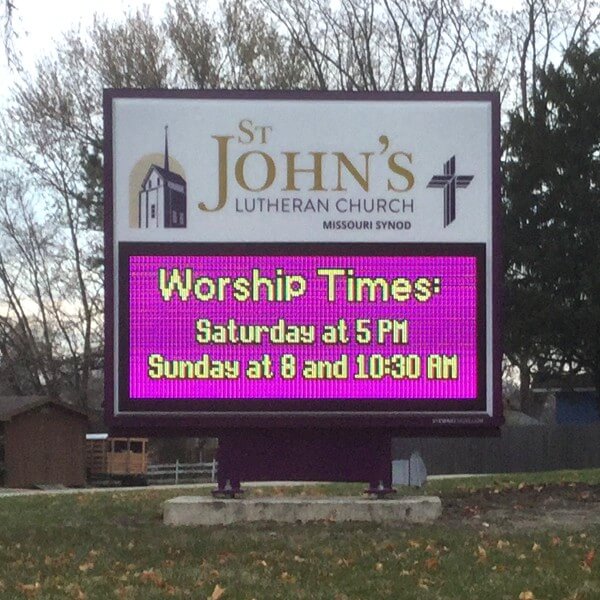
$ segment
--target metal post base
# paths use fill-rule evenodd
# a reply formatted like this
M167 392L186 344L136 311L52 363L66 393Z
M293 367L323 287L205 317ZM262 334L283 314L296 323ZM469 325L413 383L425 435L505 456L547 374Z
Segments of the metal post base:
M388 498L396 494L397 494L397 490L391 487L389 484L387 485L380 481L381 482L370 482L369 488L365 489L364 493L379 500Z
M224 498L233 499L242 497L246 491L241 488L241 485L239 479L227 479L223 480L219 479L217 489L211 491L212 496L216 498Z

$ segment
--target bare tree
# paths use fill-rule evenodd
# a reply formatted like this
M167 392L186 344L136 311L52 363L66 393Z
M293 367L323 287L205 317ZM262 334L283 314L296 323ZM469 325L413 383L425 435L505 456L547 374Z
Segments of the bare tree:
M508 17L483 3L466 7L457 0L342 0L335 9L327 0L259 0L264 9L274 16L293 44L299 47L320 89L367 90L439 91L449 89L472 89L476 90L507 89L510 76L512 42Z
M516 71L515 64L515 41L511 26L511 15L498 11L483 2L464 7L459 4L449 3L448 8L453 33L459 45L461 67L456 88L472 89L476 91L499 91L502 99L507 97Z
M2 32L0 36L2 38L6 60L9 67L19 67L19 56L14 43L17 36L17 32L15 28L15 17L16 5L13 0L3 0L0 11L2 14Z
M73 96L64 84L55 77L56 71L51 70L38 76L47 83L28 88L22 87L17 94L18 103L9 108L7 116L11 123L5 130L5 142L11 155L19 159L38 185L40 194L46 194L56 220L66 229L72 260L70 264L74 274L73 289L77 291L77 301L81 309L83 336L81 360L81 401L85 402L85 391L92 367L92 328L94 309L84 265L83 221L77 202L77 195L81 187L79 176L80 166L79 145L73 130L66 127L73 121ZM51 121L52 115L59 118Z
M586 40L594 40L597 45L600 25L600 6L597 0L571 0L567 2L563 0L523 0L522 6L512 14L512 27L516 40L516 54L518 63L519 99L519 107L523 115L528 115L532 104L538 94L539 84L538 72L545 72L551 61L556 69L563 67L567 49L580 45Z
M81 47L82 52L89 60L89 65L96 83L108 87L126 87L159 88L170 87L177 84L177 78L171 63L171 54L168 50L164 26L155 23L150 16L148 8L145 7L126 16L122 22L113 23L105 19L96 18L90 32L86 45ZM75 40L71 39L71 46L75 49Z
M55 395L62 391L67 380L76 392L78 403L86 404L90 377L98 365L98 337L100 333L102 268L99 254L102 207L102 88L123 86L160 88L185 83L187 77L205 77L191 63L193 57L201 55L202 48L184 49L185 38L171 43L170 32L174 37L177 19L185 19L185 14L169 14L163 23L154 23L146 10L127 15L119 24L97 19L87 32L68 32L54 52L41 59L32 75L24 76L13 90L9 104L2 117L2 143L5 151L35 186L37 208L27 211L25 205L15 208L11 194L6 193L4 219L6 239L12 246L2 254L2 284L9 300L4 321L4 343L13 342L13 352L3 354L4 363L12 356L17 361L29 354L37 367L31 371L31 388L37 390L41 387ZM219 64L207 70L206 83L233 82L238 85L286 86L297 68L286 61L287 49L274 43L269 52L263 49L254 53L248 44L265 26L257 16L249 24L254 37L247 38L247 19L233 19L237 14L231 13L230 23L215 34L220 40L229 35L229 55L223 54L223 79L215 79ZM42 240L34 232L53 231L60 239L60 252L50 253L53 239L46 237ZM42 224L33 219L38 210L47 215L48 221ZM179 2L175 8L192 10L193 1Z
M101 307L98 301L101 289L99 280L94 286L86 276L88 302L92 304L90 323L81 305L75 256L68 227L55 218L57 214L42 210L22 180L22 175L5 172L0 180L0 283L4 300L0 306L0 369L9 383L13 393L39 393L43 391L56 398L66 389L80 391L87 386L90 370L98 365L100 342L98 319ZM85 406L85 396L79 393L75 399ZM89 365L81 364L87 360L95 364Z
M28 389L56 388L69 378L77 388L80 401L85 404L90 375L98 363L97 347L102 307L98 292L102 279L101 256L103 139L101 93L103 87L163 88L167 87L356 90L500 90L508 102L518 97L521 110L527 111L536 89L536 72L558 56L557 50L598 35L598 0L524 0L521 8L513 13L495 11L483 0L466 4L459 0L263 0L223 0L219 9L209 13L205 0L172 0L161 22L153 21L147 9L130 13L116 23L98 17L87 31L70 31L44 59L17 84L1 119L2 147L31 179L40 208L1 213L8 241L17 248L17 240L29 239L32 245L1 252L0 283L8 300L3 305L0 350L42 366L26 378ZM63 303L48 284L60 275L51 262L69 266L68 303ZM60 253L46 236L44 242L27 232L29 226L55 232L60 240ZM41 272L31 280L15 274L26 271L39 263ZM12 0L4 0L5 15L10 21L14 7ZM64 307L76 307L77 322ZM14 386L26 381L12 373ZM36 219L43 213L48 219L42 224Z
M253 89L293 89L311 87L313 83L308 76L301 52L294 42L285 38L274 23L254 4L245 0L224 0L222 5L221 42L224 49L224 57L222 73L222 81L225 87Z
M219 30L215 25L214 19L207 16L205 3L198 0L176 0L168 6L165 18L165 28L171 43L176 60L176 67L184 83L197 89L205 89L216 88L222 85L223 53Z
M330 35L330 25L329 6L320 2L320 0L285 0L281 1L271 0L259 0L259 5L269 14L273 15L289 39L291 45L299 49L311 73L317 89L325 90L331 88L331 64L336 65L336 55L332 46Z

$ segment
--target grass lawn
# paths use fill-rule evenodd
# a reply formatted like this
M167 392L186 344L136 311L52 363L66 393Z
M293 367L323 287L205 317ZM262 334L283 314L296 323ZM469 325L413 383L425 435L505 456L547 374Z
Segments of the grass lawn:
M184 598L220 600L239 599L378 599L593 600L600 599L600 571L594 555L600 544L600 520L585 517L600 512L600 470L436 481L416 493L439 494L448 509L440 521L428 526L319 523L300 525L257 524L222 527L173 528L162 525L162 503L173 496L207 494L209 489L153 490L11 497L0 498L0 599L123 599ZM249 491L252 496L286 494L323 495L360 494L362 486L323 485L292 488L260 488ZM528 522L527 526L513 528L506 514L540 514L559 496L563 515L573 513L573 520L563 518L555 524ZM503 520L496 516L502 508Z

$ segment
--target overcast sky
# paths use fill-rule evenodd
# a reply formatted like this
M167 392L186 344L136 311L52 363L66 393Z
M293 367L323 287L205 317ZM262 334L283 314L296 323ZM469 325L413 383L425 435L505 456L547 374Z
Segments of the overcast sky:
M164 12L168 0L100 0L53 0L15 0L14 25L19 38L17 44L26 67L31 66L40 55L53 46L53 40L59 39L62 32L78 26L85 27L92 23L94 14L100 14L115 20L119 19L129 10L148 5L153 16L160 17ZM208 0L208 5L211 9L218 6L218 0Z
M37 59L53 48L55 40L59 40L62 33L78 26L84 28L91 24L95 13L118 21L129 10L148 5L153 16L159 17L163 14L167 1L163 0L95 0L17 0L15 4L14 19L14 27L17 35L16 44L24 67L27 71L34 66ZM13 77L6 65L6 60L2 57L0 68L0 82L10 82ZM6 94L6 85L1 85L0 90L0 97ZM217 0L209 0L209 5L213 6L217 4Z
M84 28L90 24L95 12L118 21L126 11L148 5L153 16L160 17L163 13L168 0L95 0L17 0L14 15L14 24L18 37L16 42L24 67L28 70L34 65L36 60L45 53L52 50L55 40L60 39L61 33L77 26ZM6 61L2 60L0 66L0 79L3 83L10 82L13 77L6 67ZM492 0L492 3L503 9L508 9L519 4L521 0ZM210 11L218 7L218 0L208 0L207 5ZM6 93L6 85L1 85L0 90L0 98Z

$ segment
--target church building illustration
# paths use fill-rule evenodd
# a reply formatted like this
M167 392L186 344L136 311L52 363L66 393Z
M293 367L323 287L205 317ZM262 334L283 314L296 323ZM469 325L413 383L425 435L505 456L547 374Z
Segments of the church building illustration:
M165 142L164 163L162 167L155 164L151 165L143 180L138 196L138 227L143 228L185 228L187 224L187 211L186 180L178 174L170 170L169 165L168 136L168 126L165 126Z

